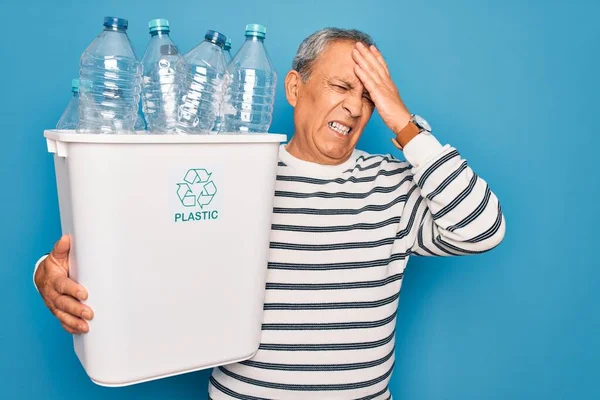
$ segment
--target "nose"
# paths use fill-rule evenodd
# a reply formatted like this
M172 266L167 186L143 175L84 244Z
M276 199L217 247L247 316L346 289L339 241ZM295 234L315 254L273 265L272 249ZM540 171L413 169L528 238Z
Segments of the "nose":
M343 101L342 106L346 111L352 118L359 118L362 114L362 91L353 91L348 91L347 96Z

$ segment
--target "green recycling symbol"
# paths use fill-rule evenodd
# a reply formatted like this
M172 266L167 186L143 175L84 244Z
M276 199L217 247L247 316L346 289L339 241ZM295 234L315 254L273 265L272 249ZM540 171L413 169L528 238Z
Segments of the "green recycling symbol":
M217 192L217 188L212 180L210 180L212 173L210 173L205 169L189 169L185 175L183 182L177 184L177 194L183 206L188 207L193 207L197 205L201 208L210 204Z

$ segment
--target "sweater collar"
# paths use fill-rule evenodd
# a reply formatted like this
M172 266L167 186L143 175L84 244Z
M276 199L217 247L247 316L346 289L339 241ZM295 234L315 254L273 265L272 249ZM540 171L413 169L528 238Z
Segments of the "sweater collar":
M304 176L317 177L332 178L340 176L344 172L353 168L359 155L359 154L363 153L355 149L347 161L338 165L324 165L299 159L288 152L285 144L281 144L279 150L279 160L288 166L297 170Z

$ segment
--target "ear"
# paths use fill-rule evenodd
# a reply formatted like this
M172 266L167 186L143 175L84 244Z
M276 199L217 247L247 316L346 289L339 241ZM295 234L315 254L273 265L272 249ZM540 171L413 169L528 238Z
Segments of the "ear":
M284 84L285 86L285 91L288 102L292 107L296 106L299 95L299 91L302 84L302 80L300 74L294 70L290 70L286 76Z

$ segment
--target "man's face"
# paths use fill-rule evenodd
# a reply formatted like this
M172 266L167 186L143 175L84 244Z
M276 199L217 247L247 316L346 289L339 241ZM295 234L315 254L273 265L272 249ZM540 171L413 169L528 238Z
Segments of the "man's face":
M304 82L298 80L297 95L295 99L294 112L295 130L294 139L304 159L324 164L340 164L349 158L373 112L374 106L366 90L354 71L356 64L352 57L352 51L356 42L348 41L331 42L314 62L309 78Z

